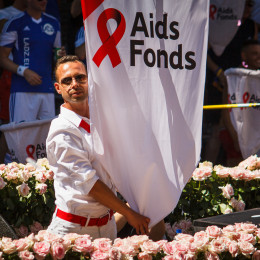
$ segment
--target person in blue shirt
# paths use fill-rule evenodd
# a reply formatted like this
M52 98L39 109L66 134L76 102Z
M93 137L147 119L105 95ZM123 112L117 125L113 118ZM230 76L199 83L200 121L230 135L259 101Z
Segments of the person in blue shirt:
M32 121L50 118L55 116L54 88L52 82L52 65L54 49L61 47L60 26L58 20L52 16L48 15L44 12L47 4L47 0L28 0L28 6L25 12L10 19L4 26L0 39L0 66L5 69L9 70L13 73L12 77L10 101L10 122ZM13 56L13 61L8 57L11 52ZM66 54L63 48L60 55Z

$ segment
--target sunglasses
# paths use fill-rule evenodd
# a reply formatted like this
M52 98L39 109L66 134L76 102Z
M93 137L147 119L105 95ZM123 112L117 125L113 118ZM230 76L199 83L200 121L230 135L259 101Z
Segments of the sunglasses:
M82 84L86 83L87 81L87 75L83 74L78 74L80 75L76 75L75 77L68 77L61 79L61 84L65 86L68 86L72 84L73 78L74 78L77 83Z

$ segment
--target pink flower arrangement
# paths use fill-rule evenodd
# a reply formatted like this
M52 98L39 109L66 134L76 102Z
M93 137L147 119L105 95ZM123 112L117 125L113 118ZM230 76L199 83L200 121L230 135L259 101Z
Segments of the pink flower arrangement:
M229 259L243 256L247 258L258 259L260 254L258 240L259 240L260 228L251 223L235 223L237 224L227 226L222 229L216 226L208 226L205 231L198 232L193 235L180 233L176 235L172 241L162 240L157 242L151 241L146 235L134 236L123 239L118 238L113 242L107 238L101 238L93 240L89 235L68 234L62 237L51 234L44 230L39 231L37 235L33 235L17 240L13 240L3 237L0 242L2 258L16 255L21 259L42 259L49 257L48 259L60 259L72 257L84 257L88 259L104 260L117 259L131 259L135 258L140 259L192 259L225 259L224 255Z

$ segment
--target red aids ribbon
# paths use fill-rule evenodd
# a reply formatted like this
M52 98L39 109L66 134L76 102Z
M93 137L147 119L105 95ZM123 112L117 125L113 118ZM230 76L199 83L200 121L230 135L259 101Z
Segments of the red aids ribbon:
M121 60L118 52L116 48L116 46L119 42L123 36L125 31L126 25L125 19L121 12L115 9L111 8L104 10L98 18L97 27L100 38L103 44L98 50L95 55L94 54L93 60L98 67L99 67L104 58L108 55L111 61L113 68L117 66L117 65L121 63ZM107 27L107 21L110 19L115 19L117 23L117 27L113 34L111 36L109 33Z
M28 156L29 157L33 159L34 159L33 155L35 151L35 146L33 145L28 145L26 148L26 152Z
M210 12L209 17L213 20L215 20L215 15L217 11L217 7L216 6L212 4L211 6L210 4L210 11L209 9Z
M245 92L243 95L243 101L244 103L248 103L250 96L248 92ZM241 110L243 109L242 107ZM246 109L245 107L244 109Z
M82 12L83 17L83 21L96 9L97 9L99 5L101 5L104 0L81 0Z

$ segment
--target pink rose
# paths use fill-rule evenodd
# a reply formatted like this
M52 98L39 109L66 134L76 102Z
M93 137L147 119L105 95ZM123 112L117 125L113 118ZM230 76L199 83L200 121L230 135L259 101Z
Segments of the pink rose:
M256 155L252 155L245 160L239 163L239 166L245 168L246 168L250 170L252 170L256 169L256 167L258 164L258 157Z
M23 251L22 251L18 253L19 258L23 260L31 260L36 258L34 256L33 253L27 250Z
M137 255L139 251L137 250L136 249L131 243L125 243L117 247L123 255L129 257L133 257Z
M130 241L134 247L139 248L141 244L145 243L144 242L149 240L149 237L146 235L133 235L135 236L128 237L128 241Z
M43 226L41 225L42 224L36 221L34 221L32 226L31 224L29 227L32 233L36 234L41 230L43 229Z
M222 233L222 232L221 228L220 228L215 225L211 225L213 226L209 226L206 228L206 232L210 238L215 238L219 237Z
M222 238L218 237L217 239L214 239L210 242L209 251L217 254L221 254L222 252L226 251L227 248L225 243L224 242Z
M139 258L137 259L144 260L152 260L152 256L145 252L140 252L137 257Z
M48 180L53 180L54 176L54 172L52 170L48 170L46 173L46 176Z
M92 242L90 238L86 237L87 238L81 237L80 237L76 239L72 248L73 250L74 251L84 253L82 254L90 253L92 252L94 248Z
M228 184L224 187L219 187L222 191L223 192L223 196L228 199L231 199L232 196L234 196L234 192L233 187L229 184Z
M160 249L162 249L164 245L169 241L166 240L160 240L155 242L160 246Z
M0 164L0 171L1 171L5 170L6 166L5 164Z
M256 247L255 249L254 247L251 243L247 242L238 242L239 247L242 254L248 257L256 251Z
M47 188L47 184L43 183L38 183L35 188L37 190L38 190L40 195L42 195L46 192Z
M212 168L207 166L200 168L196 168L193 173L192 176L194 180L198 181L202 181L206 179L211 176Z
M218 254L211 252L207 251L206 253L205 251L205 259L210 260L219 260L220 259L218 255Z
M145 241L141 246L141 250L146 253L149 254L157 254L160 250L160 246L155 242L151 240L149 241Z
M185 241L173 241L176 251L175 249L176 252L181 252L185 254L188 252L190 247L190 243Z
M180 233L176 235L175 238L176 240L180 241L184 241L192 243L194 241L194 237L192 235L181 233Z
M239 200L236 205L235 208L235 210L239 212L244 211L245 207L245 205L244 201L240 200Z
M248 234L243 232L239 234L241 235L240 236L238 241L241 242L248 242L254 245L255 245L256 241L256 240L253 234Z
M256 250L258 251L255 251L252 257L253 260L260 260L260 250Z
M233 179L238 180L242 180L244 177L245 169L244 169L240 167L233 167L235 168L230 168L230 175Z
M215 171L217 176L220 178L225 178L229 177L230 168L221 166L222 165L218 165L214 167L214 171Z
M62 243L57 242L53 242L51 246L51 255L52 255L54 259L63 259L65 255L66 252L64 247Z
M16 187L16 190L17 188L19 194L24 197L28 195L30 190L29 186L25 183L22 183L22 184Z
M2 241L2 251L7 254L8 254L8 255L13 253L17 251L16 248L15 242L11 241L9 241L3 242L3 238Z
M27 236L29 232L27 227L23 225L22 225L18 228L19 229L15 228L15 231L19 238L20 237L26 237Z
M45 171L36 171L35 175L35 179L39 182L41 183L45 183L47 181L47 177L45 173Z
M30 248L31 244L27 242L29 241L28 240L23 238L22 238L18 240L16 240L14 241L17 249L17 251L21 251L28 250Z
M233 258L237 257L240 252L238 244L236 241L231 241L228 247L228 249Z
M69 240L73 243L74 243L76 239L80 237L80 235L76 233L68 233L69 234L65 234L63 237L64 240Z
M45 241L40 241L42 242L35 242L33 246L33 250L40 258L44 259L50 252L50 243Z
M173 255L174 253L175 251L176 253L176 248L173 242L173 241L171 242L169 242L165 244L164 243L163 250L167 255Z
M109 251L112 246L112 241L110 239L106 238L98 238L93 241L93 245L95 250L98 250L102 252L109 252Z
M200 250L204 250L204 248L208 245L209 241L209 238L208 234L204 231L199 231L194 234L194 242L198 249Z
M246 231L244 232L249 233L251 234L257 231L258 229L256 225L251 223L241 223L241 230Z
M4 182L4 180L1 176L0 178L0 190L4 188L6 186L6 182Z
M93 252L91 256L91 260L109 260L109 254L107 253L102 252L98 250L97 250Z

